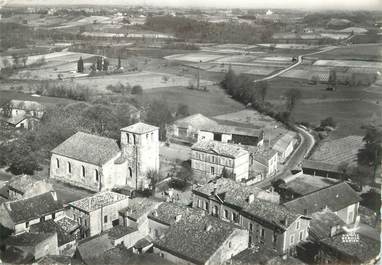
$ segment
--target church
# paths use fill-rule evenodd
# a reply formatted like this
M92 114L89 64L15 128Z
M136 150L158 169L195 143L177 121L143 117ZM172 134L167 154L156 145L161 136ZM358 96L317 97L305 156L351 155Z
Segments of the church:
M159 171L159 128L141 122L129 126L121 129L121 138L120 145L113 139L80 132L73 135L51 151L50 173L50 177L72 185L94 191L110 190L115 187L128 186L134 189L141 190L149 187L149 180L146 176L148 171L153 170Z

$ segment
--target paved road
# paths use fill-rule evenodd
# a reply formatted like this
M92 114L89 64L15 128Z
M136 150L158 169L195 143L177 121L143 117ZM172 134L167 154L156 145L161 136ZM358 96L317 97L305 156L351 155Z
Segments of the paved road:
M329 46L319 51L311 53L300 55L299 54L298 59L296 63L292 65L291 65L284 69L272 75L259 79L253 81L253 82L257 82L269 80L279 76L288 71L300 65L303 61L303 57L305 56L309 56L318 54L323 53L337 48L339 47L333 46Z
M297 168L302 160L310 153L315 144L315 138L308 131L300 127L296 127L299 132L300 142L296 149L291 156L284 165L282 170L274 176L266 179L254 185L260 188L265 188L270 187L273 180L284 178L290 174L290 170Z

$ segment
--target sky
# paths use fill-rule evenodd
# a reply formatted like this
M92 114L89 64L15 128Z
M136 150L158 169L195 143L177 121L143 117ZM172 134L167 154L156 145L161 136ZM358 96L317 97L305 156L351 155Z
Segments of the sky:
M10 4L39 5L54 5L58 4L69 5L82 4L86 5L90 4L111 5L137 5L142 4L162 6L183 7L203 7L240 8L285 8L292 9L296 8L309 9L345 9L356 10L360 9L369 10L382 10L382 0L5 0ZM4 0L0 0L1 3Z

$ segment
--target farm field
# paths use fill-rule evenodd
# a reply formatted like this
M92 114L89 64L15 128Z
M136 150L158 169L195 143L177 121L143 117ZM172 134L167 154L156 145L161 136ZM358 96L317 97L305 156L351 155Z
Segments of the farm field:
M351 135L364 135L364 131L360 126L369 123L371 117L376 116L382 119L381 106L363 101L353 100L355 101L334 102L328 102L312 104L306 104L302 103L298 105L294 111L293 115L297 121L303 121L315 124L319 124L321 120L327 117L333 117L337 124L337 129L331 133L331 137L334 139Z
M111 92L105 89L109 85L116 85L119 83L125 84L128 83L132 86L136 85L140 85L144 90L156 88L169 87L184 87L189 86L190 82L194 82L194 80L190 78L175 75L171 74L167 74L155 72L143 71L143 72L124 74L108 75L92 77L81 78L77 78L75 81L76 83L90 87L98 92L103 93L107 93ZM205 80L201 80L199 85L204 86L210 85L213 83ZM164 79L165 76L168 80L166 82Z
M340 47L324 53L318 54L316 56L321 59L336 59L341 60L339 59L346 60L361 60L382 61L382 44L365 44L363 45L353 45L344 47Z
M382 69L382 62L359 61L354 60L318 60L312 65L319 66L338 67L358 67L363 68L363 67L367 68L371 68Z
M244 109L244 106L227 95L225 93L219 86L208 86L208 92L193 90L182 87L164 87L145 91L142 96L136 96L136 99L144 104L147 104L156 99L161 99L166 101L171 106L175 108L180 104L188 105L189 113L192 114L200 113L206 116L213 116L238 111Z
M52 106L61 104L65 105L71 103L77 102L77 101L65 98L52 97L40 96L33 96L29 94L20 92L12 91L0 90L0 98L11 98L17 100L35 101L46 105L50 105Z
M219 59L219 58L223 58L225 55L220 54L206 53L201 52L197 53L183 54L178 54L167 56L166 55L165 59L170 60L184 61L191 62L207 62Z

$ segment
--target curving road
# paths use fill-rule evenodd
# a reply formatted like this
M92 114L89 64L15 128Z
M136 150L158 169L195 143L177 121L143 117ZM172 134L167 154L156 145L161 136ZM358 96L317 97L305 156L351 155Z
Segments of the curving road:
M315 139L313 135L309 133L309 131L299 126L295 127L299 132L300 142L299 144L283 166L280 172L274 176L268 178L254 185L260 188L267 188L271 186L271 182L277 179L281 179L290 175L290 170L294 169L299 167L301 162L309 155L311 151L315 144Z
M288 71L300 65L303 61L303 57L305 56L309 56L322 53L338 48L337 46L329 46L319 51L311 53L300 55L299 54L298 59L296 63L291 65L284 69L283 69L276 73L266 77L252 81L255 82L266 81L274 78L279 76Z

